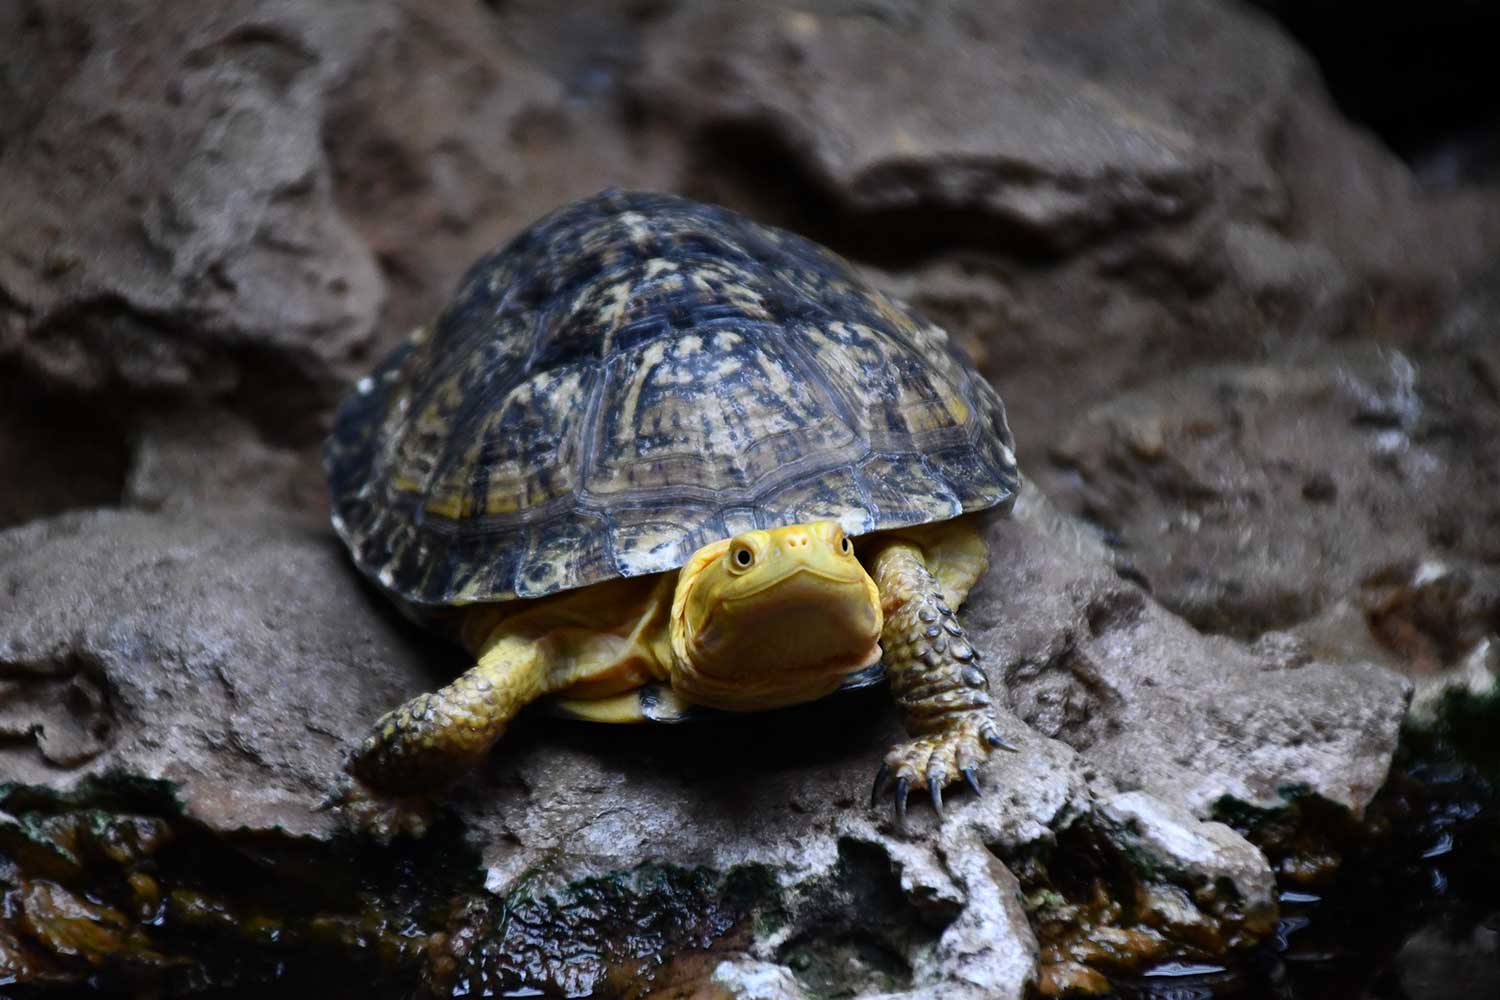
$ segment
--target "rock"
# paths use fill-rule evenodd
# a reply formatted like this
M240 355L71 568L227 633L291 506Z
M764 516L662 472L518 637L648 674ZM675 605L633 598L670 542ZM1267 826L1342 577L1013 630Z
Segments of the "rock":
M13 85L0 163L0 225L8 250L0 258L0 360L56 387L103 396L208 399L307 433L339 387L339 367L369 336L384 290L373 257L335 208L320 132L326 92L343 77L379 18L361 4L336 4L300 11L288 6L239 4L208 20L195 10L148 5L21 4L0 13L0 34L27 57Z
M724 1000L806 1000L807 995L790 970L775 964L742 959L721 961L713 970L711 986L722 991Z
M735 995L1019 996L1033 984L1095 988L1155 960L1218 958L1264 936L1269 867L1214 817L1315 795L1358 817L1385 776L1410 687L1381 665L1415 677L1428 705L1446 689L1494 690L1500 358L1483 287L1438 323L1461 281L1500 246L1500 200L1477 188L1435 192L1331 109L1308 59L1265 19L1237 5L1172 0L1100 13L1091 3L630 4L233 3L216 12L66 1L0 10L0 368L0 526L0 596L0 860L0 882L27 929L0 922L0 976L159 990L161 970L203 971L153 920L215 936L245 989L289 958L384 983L602 990L675 949L708 955L674 982ZM356 579L325 526L316 445L338 393L387 343L435 315L468 263L549 209L609 184L669 189L719 200L826 242L947 327L1007 398L1031 488L1011 521L989 528L995 568L964 610L1022 752L987 762L984 797L952 796L945 820L915 809L908 830L864 806L874 765L900 728L881 691L709 726L615 732L525 717L485 767L459 784L432 840L382 849L345 837L325 801L347 752L378 713L462 667L461 655L408 627ZM284 912L266 912L241 881L256 883L314 887ZM173 857L212 859L184 882ZM138 509L39 519L105 503Z
M1366 319L1384 338L1404 345L1419 346L1466 277L1489 265L1500 238L1500 205L1479 186L1431 190L1420 185L1410 169L1392 156L1387 148L1363 130L1350 128L1320 87L1306 87L1301 98L1288 104L1280 127L1281 168L1288 198L1296 208L1295 234L1313 236L1365 281L1374 299Z
M1448 694L1473 700L1492 692L1499 669L1491 652L1500 637L1500 576L1495 573L1500 457L1500 355L1495 354L1495 279L1486 276L1463 295L1426 350L1412 353L1360 344L1314 349L1258 366L1209 366L1167 376L1087 410L1052 451L1051 463L1032 472L1054 486L1060 505L1089 519L1113 542L1122 571L1148 585L1156 598L1202 630L1261 638L1259 649L1281 648L1291 659L1379 663L1409 676L1420 688L1414 722L1431 725Z
M0 592L9 595L0 612L0 681L7 694L0 720L8 739L0 744L0 772L6 780L67 793L89 779L115 773L172 783L188 817L216 830L281 830L296 836L329 836L335 820L319 807L361 729L384 708L424 688L435 654L375 610L370 596L348 575L335 540L280 518L210 511L177 522L139 514L87 513L38 522L0 535Z
M1138 792L1126 792L1101 803L1100 816L1114 829L1115 840L1145 859L1145 863L1171 873L1175 882L1186 881L1195 893L1216 893L1221 879L1234 887L1237 903L1252 911L1259 911L1259 919L1273 918L1276 906L1276 888L1264 856L1242 836L1223 823L1202 823L1185 811Z
M1264 910L1270 873L1263 858L1221 825L1201 822L1227 797L1269 808L1290 785L1358 810L1385 773L1406 690L1378 669L1273 668L1230 641L1192 633L1093 561L1059 513L1033 501L1026 521L992 525L996 567L965 610L977 648L988 650L1020 714L1079 751L1011 721L1005 726L1021 752L993 756L980 773L985 797L953 796L944 821L917 809L903 831L884 810L864 806L875 765L900 726L880 689L769 715L719 718L700 726L633 729L559 723L533 713L513 730L485 767L456 785L450 798L494 898L527 892L543 922L572 911L577 879L663 862L713 873L754 872L779 913L779 928L756 939L753 957L789 967L813 990L822 975L915 995L1018 996L1037 973L1038 948L1009 859L1056 842L1061 830L1086 829L1144 883L1179 887L1188 913L1219 927L1213 908L1190 894L1228 874L1243 912ZM83 796L109 775L171 783L187 819L211 831L269 830L330 843L339 817L322 807L347 753L379 712L463 666L456 653L397 624L393 611L365 590L329 535L272 513L207 509L158 515L93 513L40 522L0 535L0 591L12 595L0 619L0 675L9 687L0 765L19 784ZM437 953L436 968L473 980L510 975L486 943L505 931L484 906ZM1160 932L1142 930L1157 957L1179 946ZM722 887L695 907L728 906ZM540 870L558 887L538 896ZM876 951L846 950L849 940L869 941Z
M1305 790L1359 813L1383 782L1409 695L1406 682L1377 665L1278 659L1266 651L1197 632L1099 564L1079 560L1076 547L1048 542L1058 530L1055 516L1031 516L1024 507L1017 522L998 524L990 534L993 570L971 599L970 629L978 646L997 652L1010 707L1041 733L1067 742L1123 790L1141 790L1204 818L1225 798L1261 808L1276 808L1287 789Z
M1185 2L1132 7L1102 19L1089 3L1034 3L991 6L892 4L775 12L702 4L673 9L649 26L639 72L625 79L647 121L684 135L698 147L681 187L797 229L888 272L881 280L945 325L975 354L1008 401L1025 465L1035 464L1075 407L1187 364L1259 357L1271 343L1334 338L1364 319L1402 342L1416 343L1462 276L1487 263L1487 248L1500 243L1500 202L1484 192L1421 192L1404 166L1336 118L1308 60L1264 18L1230 5ZM1331 145L1335 171L1321 159Z
M674 189L683 155L679 136L643 133L622 105L621 78L637 60L643 32L653 17L648 5L531 3L435 5L412 0L383 3L364 60L330 98L327 141L338 202L382 266L392 288L381 322L378 342L385 347L437 314L474 260L511 238L552 208L610 186Z
M602 3L435 6L395 0L304 9L242 0L211 21L140 5L26 4L8 9L0 36L25 39L0 120L0 229L14 252L0 255L0 367L21 372L44 397L76 391L111 410L127 451L137 429L181 408L229 410L274 447L307 448L341 389L385 346L437 313L468 263L553 207L612 183L706 195L809 234L882 271L878 279L948 325L1007 396L1025 465L1036 466L1075 408L1190 363L1259 357L1268 343L1335 338L1364 317L1402 344L1419 342L1459 276L1484 262L1500 221L1494 198L1468 191L1439 196L1414 188L1401 165L1334 118L1305 58L1267 20L1228 5L1176 1L1098 15L1088 3L818 5L817 9ZM111 488L36 498L38 514L118 497ZM137 53L130 76L107 58L117 49ZM1338 179L1317 159L1335 149Z
M1495 558L1493 524L1500 524L1494 501L1495 429L1500 428L1500 402L1485 392L1472 364L1458 358L1415 356L1362 345L1314 352L1255 366L1214 366L1168 376L1088 410L1053 450L1051 468L1038 470L1064 508L1086 516L1116 540L1121 559L1150 586L1155 597L1202 629L1249 636L1306 622L1340 599L1373 600L1381 588L1411 578L1429 560L1486 563Z
M108 774L170 782L188 818L222 834L249 829L326 839L337 831L335 814L320 808L346 755L379 711L440 680L422 668L441 647L417 642L370 599L329 534L311 534L290 521L242 512L162 516L98 513L41 522L0 535L0 591L13 595L0 619L0 674L11 689L0 765L11 782L77 794ZM1001 793L970 804L971 821L944 834L941 854L927 844L935 829L908 838L862 805L875 762L896 726L885 701L850 697L832 731L844 734L806 747L806 717L730 720L694 731L612 732L535 720L511 736L486 773L462 785L456 798L495 894L509 893L541 864L560 874L628 869L651 857L728 872L750 866L768 871L793 902L785 939L816 948L806 934L831 914L868 934L890 935L916 979L909 984L982 982L987 995L1017 995L1034 972L1035 956L1012 878L986 846L1044 839L1060 814L1086 812L1089 792L1070 751L1059 744L1024 739L1030 752L994 761L985 778ZM879 879L883 909L842 909L873 878ZM483 959L455 951L459 964Z
M1495 926L1498 921L1492 917L1487 925L1481 924L1471 929L1466 938L1457 938L1436 927L1425 928L1406 941L1396 959L1400 981L1408 996L1428 996L1446 992L1472 996L1492 995L1500 990L1500 930Z
M1056 245L1069 246L1126 218L1158 220L1180 216L1204 196L1207 162L1188 134L1148 117L1123 114L1112 90L1064 60L1024 56L1052 28L1040 7L1007 24L974 10L954 14L913 7L908 21L787 9L771 17L726 6L683 8L654 31L639 86L644 104L689 118L689 128L753 123L765 129L849 208L859 211L980 211ZM704 45L705 40L729 38L735 45Z
M328 523L327 487L321 464L321 446L308 444L294 449L269 443L254 425L225 411L210 409L156 412L142 417L134 441L121 500L126 506L151 511L165 510L187 512L217 508L250 508L302 514L309 527L320 528Z

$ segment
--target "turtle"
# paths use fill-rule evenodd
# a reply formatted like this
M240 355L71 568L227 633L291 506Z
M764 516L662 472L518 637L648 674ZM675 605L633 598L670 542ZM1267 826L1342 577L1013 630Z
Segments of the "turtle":
M944 788L963 779L977 793L976 769L994 747L1011 749L995 718L988 677L955 612L988 565L978 517L1012 507L1021 483L1003 401L942 331L865 282L845 260L810 240L727 209L664 193L610 189L556 209L474 264L435 321L412 332L341 403L324 451L334 526L358 568L410 616L464 645L475 665L441 690L421 694L380 717L345 769L373 797L429 794L483 760L521 708L543 700L559 715L608 723L670 722L696 715L780 708L887 679L911 739L890 749L877 773L871 804L891 790L903 821L912 788L925 788L939 812Z

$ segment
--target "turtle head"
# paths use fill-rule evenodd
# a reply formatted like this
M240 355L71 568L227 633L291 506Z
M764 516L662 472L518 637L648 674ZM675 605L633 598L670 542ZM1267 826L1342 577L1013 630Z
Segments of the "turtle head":
M680 571L671 617L672 688L694 703L727 710L759 710L811 700L836 690L850 673L879 661L881 651L878 644L883 618L878 588L855 556L853 544L836 522L821 521L745 533L700 548Z

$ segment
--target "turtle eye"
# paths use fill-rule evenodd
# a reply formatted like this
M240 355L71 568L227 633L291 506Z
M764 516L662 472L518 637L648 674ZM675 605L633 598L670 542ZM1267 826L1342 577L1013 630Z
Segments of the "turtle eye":
M738 570L748 569L755 562L755 554L749 546L738 546L731 553L731 567Z
M847 555L852 554L852 544L847 535L840 537L840 550L842 554Z

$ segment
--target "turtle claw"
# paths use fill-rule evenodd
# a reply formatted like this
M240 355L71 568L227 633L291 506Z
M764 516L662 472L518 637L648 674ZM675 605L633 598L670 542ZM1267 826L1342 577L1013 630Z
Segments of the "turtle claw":
M985 742L991 747L1012 752L1019 752L1019 748L1006 740L992 722L984 726L982 733Z
M876 775L870 796L870 807L874 808L890 779L891 769L888 763L883 762Z
M944 790L961 781L978 797L983 795L978 776L978 765L992 749L1018 750L1001 736L992 719L973 716L955 719L950 727L895 746L888 753L878 772L872 791L872 808L895 780L896 818L904 825L910 789L925 787L934 811L940 819L945 815Z

